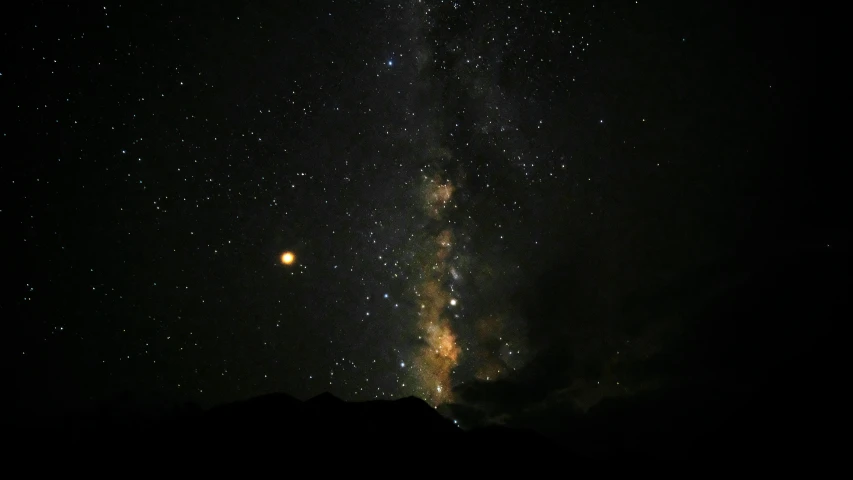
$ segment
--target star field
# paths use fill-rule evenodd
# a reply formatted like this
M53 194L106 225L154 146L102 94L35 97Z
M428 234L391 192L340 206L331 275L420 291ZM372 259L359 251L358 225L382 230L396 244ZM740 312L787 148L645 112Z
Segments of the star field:
M794 88L770 63L732 80L718 64L749 65L749 58L727 55L735 41L705 28L705 15L724 22L729 16L639 1L612 6L596 2L407 0L402 2L196 3L31 6L3 31L5 59L0 67L4 112L2 177L8 199L2 210L13 264L7 290L19 320L10 351L17 382L33 399L62 394L70 403L124 392L212 404L280 390L304 398L326 391L349 400L419 396L436 406L457 401L460 384L514 380L560 351L572 351L548 388L586 408L609 396L625 396L657 388L667 379L637 367L668 348L684 328L681 320L662 314L629 316L626 305L635 292L658 287L735 249L751 219L737 208L759 168L746 161L762 147L760 132L744 141L731 132L750 122L721 107L733 98L762 105L761 118L778 116ZM572 279L542 284L559 264L570 270ZM545 308L539 292L561 299ZM547 287L571 283L566 295ZM775 126L755 121L767 135Z

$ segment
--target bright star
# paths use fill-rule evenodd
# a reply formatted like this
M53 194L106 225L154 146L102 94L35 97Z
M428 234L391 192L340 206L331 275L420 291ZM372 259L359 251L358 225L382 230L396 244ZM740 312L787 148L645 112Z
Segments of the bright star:
M289 252L284 252L281 256L281 260L282 264L286 265L290 265L294 263L295 259L295 257L293 253L288 251Z

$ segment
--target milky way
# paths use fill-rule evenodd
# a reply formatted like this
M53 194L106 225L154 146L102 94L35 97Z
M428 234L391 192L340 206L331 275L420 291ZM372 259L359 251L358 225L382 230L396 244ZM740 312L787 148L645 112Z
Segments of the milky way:
M489 200L487 194L474 192L466 183L470 171L477 176L478 162L470 142L488 143L501 150L486 153L493 162L511 165L529 153L521 149L511 113L513 104L498 86L495 67L501 60L488 45L488 29L471 23L454 38L443 38L437 18L448 16L437 11L446 5L413 0L401 11L390 10L389 19L400 23L408 34L410 57L414 57L414 68L409 69L409 109L417 119L413 128L405 130L412 161L421 166L410 184L415 186L414 200L420 205L413 215L422 217L422 227L410 246L415 252L415 271L408 291L413 294L417 319L410 334L417 334L413 357L412 379L415 393L435 404L452 401L454 384L473 378L492 380L522 364L522 325L516 320L514 331L504 331L503 324L509 313L488 298L498 292L483 282L476 282L475 277L511 274L498 258L481 255L473 245L478 223L494 221L489 218L476 218L478 203ZM468 128L460 127L459 121L466 122ZM479 36L469 34L480 29Z

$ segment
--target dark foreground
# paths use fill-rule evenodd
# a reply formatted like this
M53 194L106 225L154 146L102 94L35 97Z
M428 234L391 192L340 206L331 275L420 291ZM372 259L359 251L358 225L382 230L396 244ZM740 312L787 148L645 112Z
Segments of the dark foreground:
M804 463L819 466L811 462L813 452L799 451L796 455L763 437L740 438L735 427L692 448L640 453L623 447L620 435L585 435L590 442L605 443L597 454L583 453L530 430L494 426L464 430L420 399L410 397L392 401L346 402L326 393L304 402L285 394L271 394L206 410L191 405L167 411L136 413L111 406L83 414L44 419L37 424L17 425L4 429L4 437L10 441L4 455L30 464L35 458L71 459L103 465L138 465L142 468L164 465L192 464L202 472L221 465L249 461L265 465L282 463L314 471L381 471L392 474L453 472L458 467L500 472L507 468L551 471L560 467L578 473L614 474L657 471L706 472L735 467L776 471L781 468L799 469ZM55 460L44 465L50 469L65 463Z

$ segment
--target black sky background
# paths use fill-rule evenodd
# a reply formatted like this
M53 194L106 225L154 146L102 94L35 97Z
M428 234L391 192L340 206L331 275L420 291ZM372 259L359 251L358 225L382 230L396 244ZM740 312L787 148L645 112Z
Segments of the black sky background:
M458 187L459 210L451 217L471 271L459 287L468 317L455 324L463 351L449 414L471 425L486 419L560 433L575 428L599 436L620 412L669 412L765 409L767 398L786 397L775 409L805 408L823 395L814 383L832 368L823 344L837 328L831 320L845 291L840 162L821 131L824 89L815 17L793 6L735 6L709 2L531 2L521 5L436 2L423 44L413 44L413 19L393 2L289 2L68 5L29 4L3 21L2 72L4 221L8 258L2 308L13 406L62 409L128 392L166 402L194 401L206 406L277 390L303 398L325 391L356 400L418 394L408 368L418 368L408 287L423 232L432 228L417 210L416 184L429 149L440 145L454 154L439 167ZM500 351L503 340L477 338L475 315L500 313L505 334L525 352L517 364ZM475 380L467 347L493 349L509 371L498 380ZM500 121L517 128L507 137L473 134L493 114L471 85L499 91ZM469 71L455 62L466 55L445 49L455 41L483 55L483 70ZM419 72L413 58L419 50L451 65ZM276 262L283 250L294 250L299 264L287 270ZM512 37L511 46L485 42L490 35ZM523 154L525 161L500 156L506 150ZM584 52L568 48L583 36ZM791 384L805 395L789 398Z

